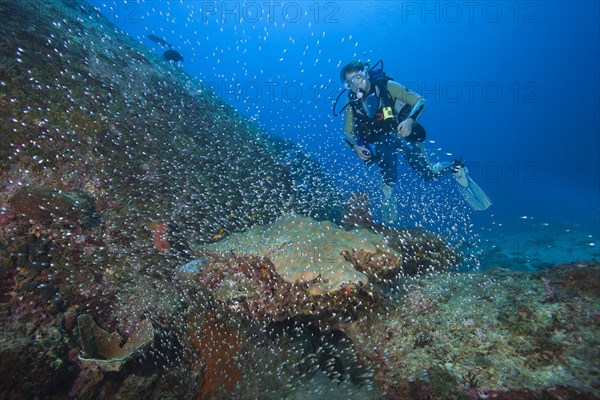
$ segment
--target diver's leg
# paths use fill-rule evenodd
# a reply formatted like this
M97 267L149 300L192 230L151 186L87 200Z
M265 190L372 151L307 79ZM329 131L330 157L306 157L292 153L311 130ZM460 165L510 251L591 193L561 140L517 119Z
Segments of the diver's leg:
M393 137L389 137L375 143L375 149L378 159L377 163L382 176L381 189L383 194L382 209L382 222L388 224L392 223L398 218L396 200L393 194L395 185L398 178L398 157L399 149L396 142Z
M423 145L421 143L408 141L404 138L400 138L403 154L415 172L425 180L430 181L436 180L447 173L451 173L458 184L458 190L469 205L475 210L485 210L492 204L490 199L485 193L472 179L469 175L466 167L461 161L457 160L453 162L441 162L431 165Z
M398 155L399 151L394 141L389 138L386 138L374 143L376 155L377 155L377 163L381 173L383 185L394 186L397 181L398 173Z
M446 168L452 164L445 165L445 163L439 163L434 166L430 164L426 151L422 143L413 141L409 141L404 138L397 138L400 142L402 153L409 164L416 173L423 179L427 181L433 181L438 179L446 172Z

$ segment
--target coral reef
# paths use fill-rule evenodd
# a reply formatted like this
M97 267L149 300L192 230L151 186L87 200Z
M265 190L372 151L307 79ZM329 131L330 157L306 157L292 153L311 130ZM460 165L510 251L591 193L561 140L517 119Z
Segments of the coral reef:
M265 323L289 318L300 315L309 315L323 319L354 318L366 310L373 307L379 301L373 296L371 285L364 285L359 287L343 286L336 292L313 294L309 291L309 284L293 284L283 279L269 260L258 256L238 256L234 255L220 256L214 254L207 257L207 262L198 273L186 273L182 285L194 288L202 288L207 291L201 295L209 295L212 301L238 318L246 318Z
M362 252L376 258L378 263L391 271L400 269L402 263L401 255L387 245L385 238L365 229L350 231L346 231L327 221L320 222L308 217L297 215L285 215L268 225L256 226L243 233L236 233L217 243L204 246L202 249L223 254L233 253L241 255L268 257L275 267L275 272L290 284L306 284L310 296L337 291L345 285L352 286L359 286L367 283L367 276L357 271L353 265L343 257L344 252Z
M235 327L218 319L211 311L204 313L201 323L194 317L189 318L189 333L193 346L197 352L201 371L203 371L203 383L200 393L200 399L213 398L221 392L231 391L239 380L241 375L239 363L239 345L240 339Z
M94 223L96 219L95 212L95 202L91 195L83 191L68 191L64 192L42 187L26 187L17 191L10 200L11 209L14 213L24 215L36 222L49 224L54 222L61 223L69 223L80 226L88 227Z
M385 293L401 277L434 270L447 270L457 263L458 259L441 238L423 234L411 236L410 231L388 232L387 237L365 229L345 230L327 221L321 222L308 217L293 215L284 215L272 223L251 228L247 232L234 234L216 243L199 247L197 251L201 259L180 267L187 270L183 279L207 289L214 300L234 313L260 321L282 320L299 315L311 315L321 319L336 316L346 319L354 319L381 303ZM396 249L388 245L388 240Z
M568 287L571 277L576 276L582 281L597 282L600 272L598 261L558 266L538 274L516 273L501 269L471 274L439 274L407 281L398 295L398 307L381 317L358 322L346 331L361 354L372 363L376 373L374 378L387 393L389 398L498 398L563 398L557 393L569 393L568 398L593 398L599 394L598 329L598 289L588 291L585 284L575 293ZM545 280L550 280L554 294L550 294Z
M74 0L40 2L0 1L3 22L0 26L0 185L0 317L6 346L2 364L3 371L20 371L20 375L5 374L0 397L133 397L135 374L149 383L139 386L140 397L157 396L163 386L156 377L168 363L170 373L184 367L173 365L184 341L181 290L170 283L176 278L174 267L189 257L189 242L212 242L216 233L227 234L276 219L286 209L323 217L333 214L341 198L321 172L319 166L288 141L268 135L179 68L168 63L114 27L89 2ZM152 366L127 362L118 373L92 374L77 357L81 338L75 322L81 314L90 314L99 326L130 341L135 321L154 320L169 339L163 347L156 342L145 356ZM31 359L8 356L22 343L28 343L42 355L45 349L55 348L56 355ZM198 377L176 372L175 381L188 382L187 387L199 386ZM36 338L50 326L59 332L48 342ZM180 389L174 397L197 396L199 390ZM52 368L56 359L66 367Z
M341 215L341 223L346 229L359 228L371 228L375 226L375 222L371 210L369 209L370 201L367 193L361 192L352 192Z
M122 369L123 365L137 353L141 351L151 343L154 337L154 331L152 325L148 320L144 320L138 323L133 333L124 345L121 345L121 339L116 332L110 334L96 325L92 317L86 314L82 314L77 319L79 334L83 355L79 357L84 366L98 366L104 371L118 371Z
M481 273L459 274L451 270L462 258L442 237L417 229L390 230L372 223L364 195L352 196L342 216L343 198L314 162L290 142L266 134L192 77L119 31L87 2L76 0L33 2L2 0L0 32L0 241L0 398L95 399L299 398L304 389L308 398L326 386L347 398L478 399L598 398L598 286L598 262L561 265L533 275L496 269ZM345 230L330 221L342 221Z

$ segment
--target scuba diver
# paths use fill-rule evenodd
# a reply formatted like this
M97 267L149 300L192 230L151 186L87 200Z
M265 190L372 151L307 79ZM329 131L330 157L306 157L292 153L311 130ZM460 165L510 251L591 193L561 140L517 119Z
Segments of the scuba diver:
M384 73L382 59L371 68L369 64L354 59L343 67L340 73L340 78L345 88L336 99L333 106L333 112L336 117L345 109L344 135L347 143L360 159L368 165L377 164L382 176L381 188L383 193L382 216L383 223L391 223L397 219L397 207L392 195L394 186L398 177L398 154L401 153L415 172L425 181L436 181L446 174L451 174L457 182L459 190L466 201L475 210L485 210L492 204L489 198L477 184L472 180L464 163L460 160L430 164L423 143L426 137L425 129L417 121L422 114L425 106L425 100L418 94L409 90ZM340 111L336 113L336 106L341 96L348 89L348 101ZM376 68L380 63L382 68Z

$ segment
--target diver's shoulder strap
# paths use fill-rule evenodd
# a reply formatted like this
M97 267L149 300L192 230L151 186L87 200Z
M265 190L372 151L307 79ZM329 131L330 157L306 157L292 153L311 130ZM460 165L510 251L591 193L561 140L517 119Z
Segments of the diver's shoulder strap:
M377 89L378 96L381 100L384 108L388 108L391 107L393 112L394 101L393 97L389 91L387 87L389 81L393 81L393 78L389 77L383 70L378 70L370 79L371 85Z

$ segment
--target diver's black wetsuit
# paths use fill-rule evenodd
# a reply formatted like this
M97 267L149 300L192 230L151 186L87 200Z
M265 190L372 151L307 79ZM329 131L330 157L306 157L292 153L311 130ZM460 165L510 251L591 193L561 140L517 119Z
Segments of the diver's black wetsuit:
M442 174L438 171L432 169L422 143L425 138L425 130L416 120L422 113L424 106L424 98L388 78L385 82L371 82L370 92L364 95L363 99L357 99L351 94L349 100L350 104L346 109L345 127L344 132L354 143L365 147L374 146L374 156L366 162L377 162L382 175L383 183L392 187L396 182L398 177L398 153L402 153L409 164L419 176L428 181L439 179ZM399 136L396 131L398 123L410 116L415 122L410 135L406 137ZM387 105L392 106L394 118L383 119L383 108Z

